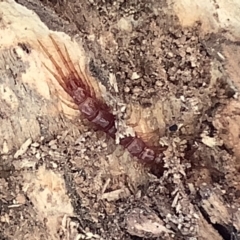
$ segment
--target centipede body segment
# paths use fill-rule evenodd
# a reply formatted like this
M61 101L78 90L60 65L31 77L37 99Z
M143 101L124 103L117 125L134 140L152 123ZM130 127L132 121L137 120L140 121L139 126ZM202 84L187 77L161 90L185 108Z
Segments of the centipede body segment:
M115 126L115 117L106 106L103 102L96 98L95 94L91 85L90 86L90 81L86 74L79 68L77 71L70 57L65 45L64 46L64 54L63 52L54 38L50 34L50 38L57 53L67 71L66 76L63 71L57 62L49 52L42 42L38 41L41 47L45 53L51 61L55 67L58 74L54 72L45 65L45 66L53 75L59 83L64 90L70 95L74 102L78 107L79 110L88 121L96 125L98 129L103 131L113 138L115 138L117 130ZM141 138L137 137L125 137L120 140L120 144L130 152L134 156L138 158L141 162L146 163L157 163L161 162L161 158L159 157L159 153L148 147Z

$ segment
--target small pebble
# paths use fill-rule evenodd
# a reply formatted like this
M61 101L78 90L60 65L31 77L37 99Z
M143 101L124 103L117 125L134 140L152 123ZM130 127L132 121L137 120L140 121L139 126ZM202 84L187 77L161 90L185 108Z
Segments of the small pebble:
M137 72L133 72L131 78L133 80L139 79L140 77L139 73L138 75Z
M130 92L130 88L126 86L124 89L125 94L126 93L129 93Z

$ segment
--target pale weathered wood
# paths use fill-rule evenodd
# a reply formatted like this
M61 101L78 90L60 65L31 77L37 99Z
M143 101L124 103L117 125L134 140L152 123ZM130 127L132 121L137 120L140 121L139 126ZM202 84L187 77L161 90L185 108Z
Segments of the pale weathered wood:
M1 27L0 52L0 69L1 73L0 96L1 106L0 153L6 153L14 148L18 148L26 139L31 138L35 140L41 136L48 137L59 132L65 120L61 116L62 112L68 117L74 118L79 116L79 112L67 106L66 102L71 101L71 99L60 86L52 74L45 66L52 70L56 74L58 74L52 63L39 45L39 40L43 44L64 71L65 67L61 61L53 44L49 37L52 31L48 29L34 12L12 1L0 2ZM76 68L85 70L86 61L83 50L77 42L71 40L69 36L61 32L55 33L54 37L59 44L61 49L65 52L64 45L66 47ZM101 92L96 90L99 94Z
M169 0L168 3L173 9L176 15L178 16L182 26L191 26L197 21L201 22L202 26L203 34L209 33L213 33L221 32L224 28L227 32L224 33L225 36L234 40L238 39L239 41L240 35L240 2L237 0L223 0L209 1L185 0L175 1Z

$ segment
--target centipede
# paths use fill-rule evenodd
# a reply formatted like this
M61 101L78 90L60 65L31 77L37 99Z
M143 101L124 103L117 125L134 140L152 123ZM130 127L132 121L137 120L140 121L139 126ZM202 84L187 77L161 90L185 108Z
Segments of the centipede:
M65 73L51 54L40 40L37 40L43 51L53 64L56 70L56 72L53 71L48 67L44 64L67 94L70 96L80 112L88 121L96 126L97 130L101 130L114 139L116 138L117 129L115 124L116 118L112 112L111 114L110 108L107 104L97 98L92 88L89 83L90 81L86 79L87 77L80 68L76 69L71 59L68 51L65 44L63 44L62 49L52 35L49 35L52 43L62 63L66 68ZM121 139L119 144L123 146L134 157L135 157L145 164L152 164L163 165L162 161L163 155L162 151L159 151L152 147L147 146L147 144L143 141L141 137L137 136L126 136Z

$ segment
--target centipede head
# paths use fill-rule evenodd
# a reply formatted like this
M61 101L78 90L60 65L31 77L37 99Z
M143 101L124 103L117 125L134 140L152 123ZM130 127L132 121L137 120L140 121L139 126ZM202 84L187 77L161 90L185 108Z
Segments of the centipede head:
M38 40L39 43L44 52L48 57L54 66L56 71L51 70L49 67L44 64L45 66L58 82L67 94L72 98L74 103L77 105L83 102L87 98L85 97L90 97L94 98L98 100L99 104L102 108L107 108L107 106L104 102L100 97L101 96L96 97L96 93L101 91L96 90L97 86L89 76L86 71L81 69L81 68L78 64L77 68L71 59L71 58L65 44L62 44L53 37L53 35L49 35L52 45L56 51L56 54L50 54L50 49L49 51L42 42ZM95 87L93 89L93 83Z
M90 93L88 92L84 89L76 85L76 81L71 80L70 79L68 83L67 81L66 87L69 94L70 95L71 95L75 103L75 104L79 105L80 104L88 97Z

